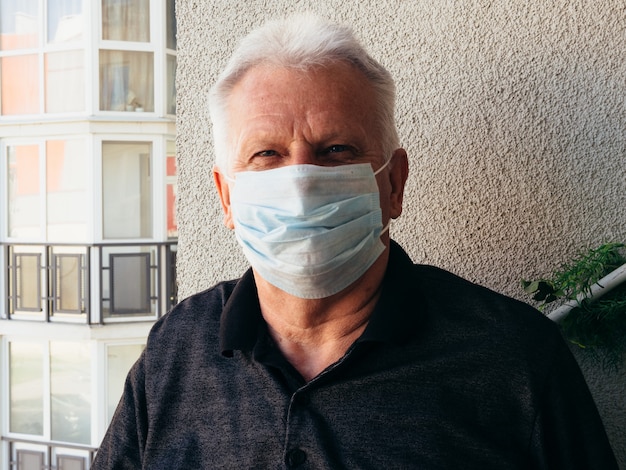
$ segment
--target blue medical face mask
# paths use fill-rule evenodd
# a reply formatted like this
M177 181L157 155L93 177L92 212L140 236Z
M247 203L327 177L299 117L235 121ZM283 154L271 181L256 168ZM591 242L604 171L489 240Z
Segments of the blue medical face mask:
M378 187L375 177L388 163L374 173L369 163L327 167L312 165L292 165L269 170L238 172L231 190L230 199L236 237L253 268L268 282L290 294L301 298L316 299L330 296L344 289L361 277L383 252L385 247L379 237L388 227L383 230Z

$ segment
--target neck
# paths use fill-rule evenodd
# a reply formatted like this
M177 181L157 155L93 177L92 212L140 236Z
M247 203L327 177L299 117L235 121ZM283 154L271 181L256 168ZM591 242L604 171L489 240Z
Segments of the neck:
M381 286L388 258L388 250L385 251L363 277L343 291L330 297L319 299L304 299L292 296L268 283L255 273L256 280L262 314L269 327L270 334L285 357L300 373L307 382L339 360L364 331L380 295Z

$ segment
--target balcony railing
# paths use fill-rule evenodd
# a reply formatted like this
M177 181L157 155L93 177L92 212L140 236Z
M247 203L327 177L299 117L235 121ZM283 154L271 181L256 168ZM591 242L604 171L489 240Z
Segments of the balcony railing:
M175 304L177 295L175 271L177 242L161 242L163 243L105 244L80 245L70 244L3 244L2 262L5 274L4 293L4 309L0 308L0 318L47 321L76 322L91 324L100 324L131 320L138 321L155 319L161 316Z
M40 470L44 469L57 470L85 470L90 467L90 464L93 459L96 449L92 447L61 443L32 441L21 439L17 439L7 438L3 436L0 440L8 442L8 468L18 470ZM1 463L0 468L5 467Z

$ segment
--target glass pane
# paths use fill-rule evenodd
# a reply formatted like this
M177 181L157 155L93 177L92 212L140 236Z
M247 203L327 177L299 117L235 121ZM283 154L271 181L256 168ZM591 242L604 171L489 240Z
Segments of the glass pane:
M170 49L176 50L177 46L177 29L175 11L175 0L167 0L166 9L166 47Z
M55 313L81 313L84 311L83 300L83 279L84 275L83 270L83 256L79 254L56 254L54 257L54 264L55 288L54 297Z
M137 52L106 50L100 50L100 110L113 111L134 111L138 112L145 111L154 112L154 103L153 54L148 52Z
M176 70L177 64L176 57L168 54L166 57L167 65L167 83L166 88L167 94L166 98L167 114L176 114L176 87L175 83L176 77Z
M8 231L10 237L31 238L41 236L40 218L41 206L39 167L39 145L8 146Z
M106 40L150 42L150 21L149 0L102 0L102 39Z
M122 394L126 376L128 372L134 363L139 357L145 346L142 344L134 344L130 345L108 345L107 351L107 424L110 422Z
M114 254L110 255L111 290L110 296L111 302L110 314L132 314L151 313L151 305L150 300L151 294L150 269L151 260L150 253L129 253L127 254Z
M82 50L51 53L45 54L45 82L46 112L50 113L83 111L85 107L84 58L84 54Z
M22 55L20 56L6 57L0 58L2 105L2 115L29 114L34 114L39 112L39 88L37 55Z
M83 36L84 22L84 18L82 14L82 0L47 0L47 25L48 29L47 38L49 43L60 43L80 40Z
M38 47L38 0L2 0L0 3L0 50L9 50Z
M89 444L91 440L91 365L89 345L85 343L69 342L51 342L50 347L50 380L51 434L52 440L72 443Z
M65 456L57 454L57 470L83 470L86 468L85 457Z
M103 197L103 222L104 238L148 238L152 236L152 205L151 160L152 144L147 142L104 142L102 149Z
M175 142L173 141L167 141L166 172L166 199L167 221L166 219L167 235L168 238L177 238L178 234L176 211L177 183L176 151Z
M43 352L42 345L36 343L10 342L9 347L9 380L10 432L43 436L43 408L44 404L43 385Z
M55 140L46 142L47 220L47 233L49 241L71 242L76 241L86 241L88 233L88 218L90 202L87 180L87 153L85 149L85 142L81 140Z
M17 311L41 311L41 254L32 254L22 253L15 255L16 275L16 288Z
M17 450L18 470L41 470L46 467L44 467L44 453L35 451L25 450Z

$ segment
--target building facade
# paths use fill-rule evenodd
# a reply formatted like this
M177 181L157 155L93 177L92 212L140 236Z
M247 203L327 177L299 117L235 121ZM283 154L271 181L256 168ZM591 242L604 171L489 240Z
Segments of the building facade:
M114 411L128 370L142 351L149 328L176 300L175 258L177 245L175 112L176 34L174 0L0 0L0 440L0 469L87 469Z

